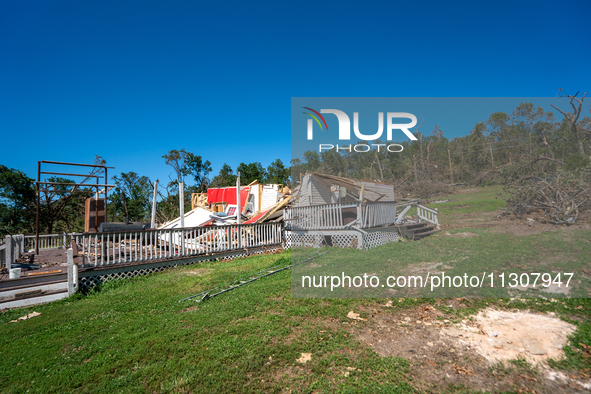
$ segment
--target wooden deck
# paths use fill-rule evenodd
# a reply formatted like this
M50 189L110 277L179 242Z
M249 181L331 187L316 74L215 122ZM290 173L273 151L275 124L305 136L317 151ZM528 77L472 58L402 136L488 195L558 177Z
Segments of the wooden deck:
M393 231L414 239L419 239L434 233L439 224L437 211L419 204L417 200L403 203L399 205L395 202L352 202L293 207L284 210L285 227L289 237L289 241L293 247L308 246L319 247L323 245L368 249L398 239L392 233ZM405 229L403 234L401 225L407 212L414 206L420 223Z

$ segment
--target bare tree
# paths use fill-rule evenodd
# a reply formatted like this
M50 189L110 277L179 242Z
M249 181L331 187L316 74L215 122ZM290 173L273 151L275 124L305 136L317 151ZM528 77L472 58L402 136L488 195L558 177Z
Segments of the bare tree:
M587 93L585 91L582 96L583 97L577 98L578 92L574 95L570 95L562 96L560 97L568 97L570 100L570 104L573 109L573 113L565 112L553 105L551 106L563 115L569 124L574 138L577 142L578 150L581 155L585 156L585 151L583 142L584 136L581 130L579 130L578 123L577 125L580 116L585 98ZM563 89L558 89L561 91Z

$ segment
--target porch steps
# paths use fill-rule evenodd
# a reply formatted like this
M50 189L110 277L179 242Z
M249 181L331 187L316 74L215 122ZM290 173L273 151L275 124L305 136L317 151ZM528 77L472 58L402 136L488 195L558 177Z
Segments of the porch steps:
M0 309L22 307L41 304L57 300L68 296L67 282L63 281L57 281L39 285L19 286L3 289L0 292Z
M419 223L412 223L404 224L397 226L400 231L401 235L407 238L414 240L418 240L426 237L439 231L437 230L435 225L425 222Z

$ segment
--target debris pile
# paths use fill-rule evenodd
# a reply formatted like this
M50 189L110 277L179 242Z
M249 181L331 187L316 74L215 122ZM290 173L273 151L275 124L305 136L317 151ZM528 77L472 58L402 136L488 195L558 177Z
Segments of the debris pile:
M291 201L291 189L278 184L263 185L255 181L250 184L240 188L240 207L238 207L237 187L210 188L206 193L192 193L192 210L184 214L184 227L199 227L215 225L219 226L224 225L236 224L238 220L238 215L241 215L241 223L248 224L282 220L283 214L282 209ZM180 224L180 217L161 225L158 229L167 229L178 228Z
M507 209L509 213L519 218L534 219L544 223L569 225L579 221L591 218L591 180L590 174L581 174L569 172L563 172L549 179L532 178L525 180L518 186L510 188L511 195L507 200Z

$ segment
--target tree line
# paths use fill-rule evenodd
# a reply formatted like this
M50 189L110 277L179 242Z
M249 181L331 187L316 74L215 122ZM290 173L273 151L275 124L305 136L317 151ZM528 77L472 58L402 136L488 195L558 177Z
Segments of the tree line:
M262 183L277 183L297 187L299 174L308 171L319 172L352 178L394 183L398 196L429 197L445 186L464 183L473 185L508 184L524 179L545 179L562 170L573 171L590 166L591 142L591 120L589 106L585 106L585 94L565 96L573 110L568 112L555 108L563 117L556 120L555 114L531 103L522 103L510 113L497 112L475 125L468 135L449 140L437 124L430 132L425 132L420 124L414 131L418 141L402 141L404 155L374 150L364 153L306 151L301 158L293 158L288 168L278 158L265 168L260 162L240 163L235 170L225 162L218 173L213 175L210 161L201 156L185 150L172 150L163 155L164 163L174 170L169 179L158 186L158 222L163 222L179 217L179 183L184 182L185 207L190 207L191 193L205 192L209 188L235 185L238 171L241 175L241 184L245 185L257 180ZM34 181L21 171L0 165L0 235L15 233L34 233L35 223L35 192ZM131 171L111 177L116 187L109 194L107 209L109 221L139 221L146 222L150 220L154 184L149 177ZM78 188L78 193L42 193L40 223L42 231L48 233L82 231L84 224L84 200L93 196L93 189ZM54 177L48 181L74 183L71 179ZM60 191L72 191L72 186L59 186ZM97 155L94 163L105 164L104 159Z
M418 140L402 142L403 154L374 149L364 153L331 150L322 152L306 151L301 158L292 159L291 164L293 179L297 181L300 173L307 171L320 172L340 176L391 183L411 192L418 189L424 190L425 185L432 187L461 183L477 185L504 184L526 176L542 176L554 173L558 167L572 170L589 165L591 150L591 117L585 114L591 110L584 105L585 96L568 96L573 112L566 112L556 109L564 115L558 121L553 113L531 103L521 103L510 113L500 112L492 113L489 118L476 124L467 136L448 139L437 124L430 132L424 132L419 124L414 133ZM378 144L383 142L378 140L371 143ZM357 144L368 144L366 140Z
M157 221L161 223L179 217L179 181L184 183L185 206L190 207L191 193L205 192L210 187L232 186L236 184L237 172L241 173L241 184L245 185L255 180L264 183L289 184L289 168L285 167L281 159L277 159L265 168L260 162L240 163L235 170L225 162L217 175L211 176L212 171L211 162L198 155L182 149L169 151L163 156L164 162L172 168L173 174L167 182L158 183ZM27 176L24 172L0 164L0 236L22 233L31 234L35 232L36 202L35 180ZM90 197L94 197L95 189L56 184L54 192L40 193L40 232L45 233L80 232L84 230L84 220L85 200ZM107 212L109 221L133 221L150 222L151 216L154 182L147 176L132 171L113 176L111 180L116 187L108 193ZM74 180L62 177L50 177L46 181L61 183L75 183ZM95 164L107 164L102 157L96 155ZM93 175L102 175L102 171L96 170Z

